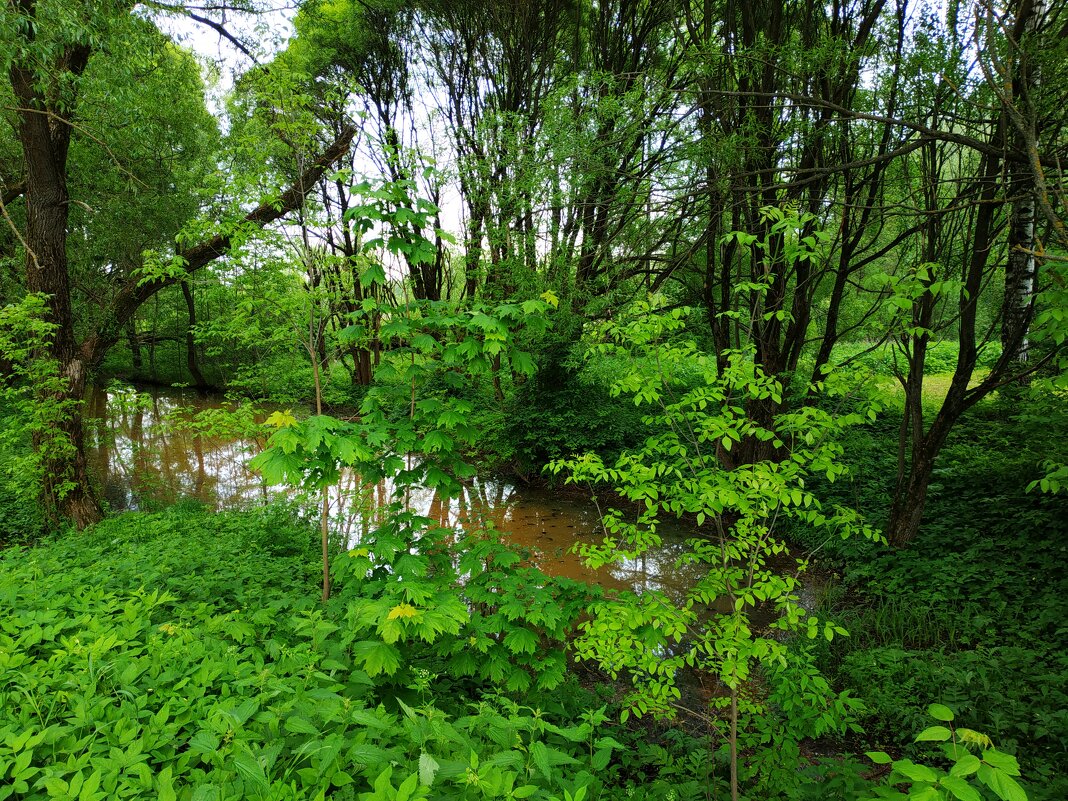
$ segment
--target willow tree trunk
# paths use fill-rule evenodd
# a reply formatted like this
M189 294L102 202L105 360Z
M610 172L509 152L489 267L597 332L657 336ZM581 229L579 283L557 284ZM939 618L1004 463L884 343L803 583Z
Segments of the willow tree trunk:
M53 335L38 355L55 363L59 381L39 384L37 402L50 412L51 425L38 431L32 439L43 476L42 492L45 507L50 517L68 519L81 529L102 518L102 510L90 487L85 454L81 409L88 373L75 338L66 247L70 198L67 183L67 162L72 128L64 119L53 113L30 63L16 61L8 73L18 105L17 132L24 156L26 225L26 291L47 296L49 322L53 325ZM63 55L68 72L77 75L84 71L90 53L88 46L72 46Z

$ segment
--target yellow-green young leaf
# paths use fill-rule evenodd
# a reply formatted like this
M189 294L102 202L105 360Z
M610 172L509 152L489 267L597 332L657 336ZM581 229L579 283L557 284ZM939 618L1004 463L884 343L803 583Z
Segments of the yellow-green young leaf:
M935 719L944 722L951 722L954 718L954 713L950 708L944 705L935 703L930 705L928 708L928 714Z
M932 726L923 730L916 738L916 742L924 742L928 741L935 742L940 742L948 740L951 736L951 731L947 728L943 726Z
M555 309L558 308L559 302L558 296L550 290L546 290L545 292L541 293L539 297Z
M418 610L413 606L406 603L402 603L392 608L388 614L387 619L394 620L404 618L413 618L418 614Z
M296 419L292 413L291 408L283 411L275 411L263 422L267 425L277 428L287 427L295 423Z
M991 749L993 744L989 736L965 727L958 727L955 732L962 742L976 745L984 749Z

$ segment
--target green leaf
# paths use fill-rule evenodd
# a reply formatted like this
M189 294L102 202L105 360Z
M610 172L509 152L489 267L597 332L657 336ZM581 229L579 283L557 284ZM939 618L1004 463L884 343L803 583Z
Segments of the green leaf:
M948 740L952 735L951 731L947 728L942 726L931 726L919 733L915 739L916 742L940 742Z
M949 707L941 704L936 703L930 705L928 708L928 714L935 719L944 722L950 722L954 720L954 713Z
M382 264L376 261L370 264L360 275L360 282L363 287L369 288L373 285L380 285L386 283L386 276L384 268Z
M424 751L421 751L419 761L419 779L421 784L428 787L432 786L436 775L439 769L439 764L434 758Z
M938 778L938 774L932 769L926 766L917 764L908 759L904 759L893 762L893 767L894 771L913 781L928 782L935 783Z
M286 730L292 733L299 734L308 734L316 736L320 736L320 731L312 724L304 718L297 716L293 716L286 719L285 724Z
M533 632L526 628L514 628L504 637L504 645L514 654L521 653L534 654L537 648L537 637Z
M263 768L255 757L248 750L241 750L235 756L233 762L235 768L240 776L262 792L267 792L270 785Z
M866 756L873 762L876 764L889 764L892 762L892 758L884 752L866 752Z
M412 346L417 349L424 352L430 352L435 350L438 346L437 340L429 334L425 333L417 333L412 337L411 342Z
M961 778L953 775L948 775L941 778L939 784L950 792L954 797L960 801L982 801L981 796L978 791Z
M536 369L534 361L530 354L522 351L512 351L509 355L513 371L521 375L532 376Z
M156 777L156 782L158 797L158 801L176 801L177 797L176 793L173 787L172 772L172 766L168 765L160 771Z
M538 741L531 745L529 753L535 765L542 774L546 780L551 780L551 767L549 759L548 750L542 742Z
M1028 801L1026 792L1012 777L1002 771L984 764L979 767L977 774L979 780L992 790L1001 801Z
M348 773L339 769L338 771L331 775L330 780L331 784L335 787L342 787L354 782L354 778Z
M911 789L908 795L909 801L942 801L942 795L934 786L919 786Z
M376 766L388 761L391 757L390 753L378 746L367 743L361 743L351 747L348 752L350 758L358 764L366 768ZM386 770L391 770L388 766Z
M413 773L407 777L397 790L396 801L408 801L419 785L420 774Z
M1020 771L1019 764L1016 757L993 749L983 751L981 756L982 761L1012 776L1020 776Z
M353 656L363 661L363 669L369 676L373 677L383 673L390 676L401 666L401 653L394 645L380 641L362 641L353 645Z
M978 757L970 753L966 753L957 760L950 770L951 775L960 777L970 775L976 772L982 764Z
M211 732L206 730L200 730L189 740L189 751L196 753L211 754L218 750L220 742L217 736Z

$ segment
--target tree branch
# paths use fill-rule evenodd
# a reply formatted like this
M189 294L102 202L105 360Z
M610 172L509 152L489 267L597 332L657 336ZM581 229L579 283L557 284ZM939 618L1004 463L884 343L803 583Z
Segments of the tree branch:
M96 367L109 349L117 342L123 328L140 306L165 287L173 285L218 259L230 253L232 246L232 234L220 234L191 247L178 249L176 255L183 260L184 274L139 285L135 270L115 296L95 332L86 338L80 348L83 359L87 365ZM244 224L262 228L299 208L327 170L347 153L357 130L354 125L347 125L335 140L276 200L261 203L241 220Z
M0 189L0 206L6 206L13 202L24 194L26 187L25 181L21 180L10 185L3 185Z

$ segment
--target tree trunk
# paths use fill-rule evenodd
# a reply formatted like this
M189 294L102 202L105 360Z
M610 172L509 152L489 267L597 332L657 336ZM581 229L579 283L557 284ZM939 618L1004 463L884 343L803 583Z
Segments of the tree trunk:
M38 432L32 440L44 478L42 488L44 506L49 517L71 520L80 530L102 518L102 511L89 484L80 407L87 383L87 366L81 358L74 332L66 245L70 199L67 184L67 160L72 129L65 120L52 113L31 64L18 61L10 68L10 81L19 106L17 130L25 164L26 250L26 287L29 292L48 295L48 319L54 326L53 336L39 355L55 363L59 378L58 386L45 382L38 388L37 401L54 412L52 428ZM90 53L87 46L72 46L63 55L67 70L76 76L83 72Z
M65 388L61 391L37 396L39 402L53 405L58 411L53 428L34 434L33 443L42 473L42 502L47 515L55 525L69 520L79 531L102 519L103 512L90 483L85 447L81 408L86 387L85 374L80 362L76 360L64 367Z
M185 337L187 369L194 382L195 388L201 391L206 390L209 386L198 366L194 331L196 324L195 302L188 282L184 280L181 284L182 295L185 301L187 312L187 323Z
M933 472L935 454L930 452L931 449L926 439L914 457L909 470L902 476L902 480L895 492L887 526L886 537L890 544L899 547L909 544L918 534L924 513L930 480Z
M1029 359L1029 344L1027 331L1034 294L1036 263L1034 254L1035 244L1035 197L1033 181L1021 175L1014 183L1016 197L1013 203L1008 232L1008 253L1005 277L1005 289L1001 337L1003 349L1015 347L1012 358L1015 363L1026 364ZM1021 173L1025 168L1017 168Z
M131 360L134 370L140 373L143 368L143 361L139 338L136 331L136 324L133 319L126 325L126 333L128 345L131 353Z
M1008 253L1006 265L1001 337L1003 352L1010 352L1012 362L1025 365L1029 359L1029 342L1027 333L1032 313L1036 280L1036 185L1029 165L1016 162L1011 168L1009 190L1013 201L1008 229ZM1018 67L1014 74L1011 101L1025 104L1037 86L1038 75L1031 65L1028 50L1042 14L1043 0L1025 1L1020 4L1017 18L1014 25L1014 39L1020 49ZM1029 144L1019 130L1014 138L1017 149L1025 153Z

